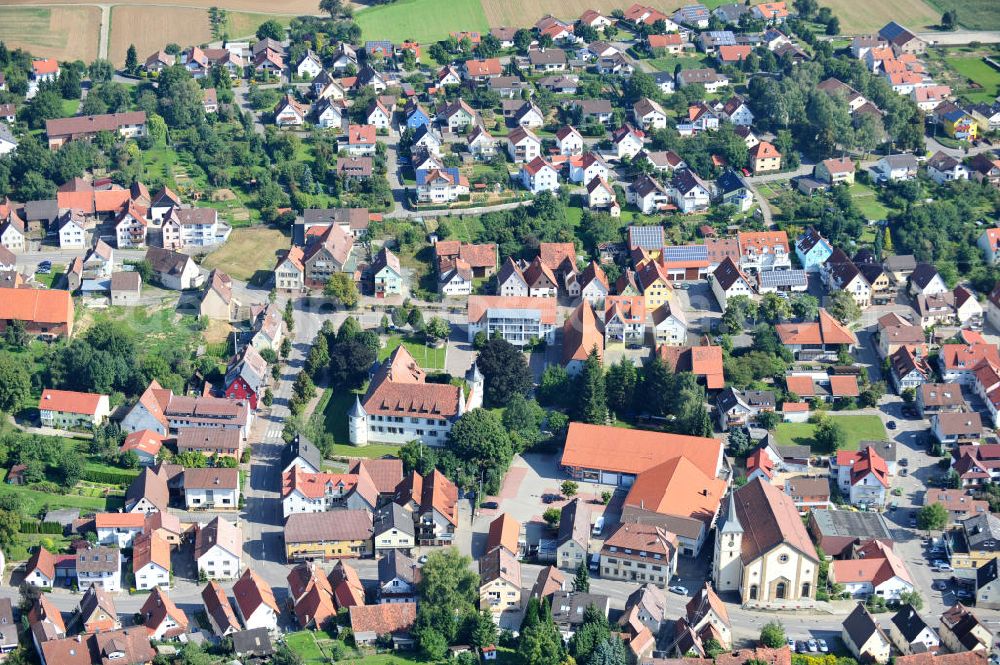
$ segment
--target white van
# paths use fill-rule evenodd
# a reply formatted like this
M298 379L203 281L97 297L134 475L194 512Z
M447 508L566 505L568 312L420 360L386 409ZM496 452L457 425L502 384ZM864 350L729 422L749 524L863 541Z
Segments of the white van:
M598 537L603 533L604 523L605 519L603 515L598 517L592 528L592 536Z

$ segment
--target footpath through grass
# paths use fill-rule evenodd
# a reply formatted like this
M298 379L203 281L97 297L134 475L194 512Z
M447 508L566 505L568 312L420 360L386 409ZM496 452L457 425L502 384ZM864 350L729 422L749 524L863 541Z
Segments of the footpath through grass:
M834 413L827 414L845 429L847 440L844 450L857 450L859 442L863 440L884 440L888 438L885 428L880 418L875 415L838 415ZM815 443L814 437L817 425L810 423L780 423L775 430L775 435L778 445L806 445L812 447Z

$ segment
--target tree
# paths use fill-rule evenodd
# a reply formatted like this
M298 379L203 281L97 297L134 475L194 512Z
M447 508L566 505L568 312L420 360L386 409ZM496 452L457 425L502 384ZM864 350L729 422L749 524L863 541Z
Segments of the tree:
M791 308L795 317L803 321L811 321L815 319L818 313L819 305L818 301L814 296L804 293L793 296L791 300Z
M419 331L424 328L424 324L422 312L419 308L414 307L410 310L408 318L408 323L414 330Z
M536 401L527 399L521 394L515 394L508 403L502 414L502 424L509 434L515 450L519 452L524 450L540 440L540 427L546 413Z
M125 64L125 71L130 75L137 75L139 68L139 66L136 48L134 44L130 44L127 50Z
M846 431L834 418L827 416L822 418L818 424L814 435L815 443L815 450L819 452L830 453L834 453L846 445L847 439Z
M832 16L826 24L825 34L829 36L834 36L840 34L840 22L838 16Z
M528 394L533 382L531 373L523 354L515 347L505 340L497 338L489 340L477 358L477 365L484 378L486 406L503 406L515 394Z
M600 643L594 651L589 661L589 665L627 665L627 657L623 643L618 637L613 637Z
M559 522L561 518L561 513L559 509L553 507L545 510L543 514L543 520L551 527L555 527Z
M526 52L534 39L532 33L528 30L523 28L516 31L513 40L516 49L521 52Z
M13 347L20 349L26 348L30 341L30 336L28 333L24 322L18 319L13 319L9 324L4 334L4 338L7 344Z
M615 414L622 414L631 411L634 401L636 387L638 383L638 371L634 364L627 358L623 357L616 363L610 366L605 376L606 396L608 409Z
M8 354L0 355L0 411L13 412L16 408L27 400L30 395L31 387L31 378L23 362L14 356Z
M565 654L561 636L552 621L551 613L546 602L533 599L529 602L521 628L521 632L517 647L518 656L525 665L561 665Z
M567 480L562 483L560 487L562 495L568 498L571 498L577 494L579 487L578 483L571 480Z
M775 430L777 426L782 420L781 415L774 411L763 411L757 414L757 424L760 428L771 431Z
M451 330L450 323L442 317L431 317L424 327L424 334L432 340L443 340L449 337Z
M785 631L782 624L778 621L771 621L763 625L760 636L760 641L763 646L776 649L785 646L787 641Z
M279 42L283 40L285 35L285 29L278 21L271 19L261 24L256 31L256 36L258 40L269 38Z
M840 290L835 292L831 298L829 313L839 321L844 324L857 320L861 315L861 311L850 292L844 290Z
M366 378L369 370L377 358L377 353L358 339L350 339L343 342L339 341L330 348L329 379L332 384L338 387L351 389L360 387Z
M336 18L342 11L342 0L320 0L319 9L324 12L328 13L331 18Z
M785 298L780 296L776 293L767 293L763 297L759 306L759 312L761 317L772 324L776 324L790 317L792 309L789 301Z
M862 405L866 407L875 407L884 395L886 390L885 382L879 381L870 384L861 392L860 399Z
M348 274L344 273L334 273L329 279L327 283L324 287L324 295L335 298L348 309L352 309L357 306L359 296L356 284Z
M568 391L570 383L569 375L561 364L551 364L546 366L542 373L537 392L538 398L541 403L548 406L561 406L569 401Z
M741 457L745 456L752 446L752 441L747 431L742 428L737 428L729 432L728 439L728 450L731 455L735 457Z
M304 369L315 381L327 368L330 361L329 349L326 335L321 333L316 336L304 362Z
M957 27L957 11L953 9L943 12L941 20L941 25L942 29L951 31Z
M949 519L949 515L945 506L939 502L935 502L924 506L917 512L917 527L924 531L941 530L947 525Z
M585 561L581 561L577 566L576 573L573 583L573 588L575 592L582 593L589 593L590 587L589 573Z
M513 456L513 452L509 436L497 415L490 410L478 408L464 414L453 426L449 436L451 450L459 459L472 463L476 467L499 471L501 476L508 467Z
M101 83L109 81L113 78L114 72L114 67L107 59L97 58L88 66L88 74L93 83Z
M470 569L471 559L459 553L456 548L450 547L431 552L421 570L421 579L418 586L423 601L419 607L416 622L421 649L429 645L436 646L436 637L430 634L425 643L424 633L429 629L438 632L444 639L445 647L457 637L458 619L475 612L475 604L478 598L479 577Z
M595 347L590 352L581 370L574 380L574 395L573 418L577 421L594 424L606 424L608 414L604 375L601 360Z
M303 665L303 659L286 644L282 642L270 659L271 665Z
M923 606L923 601L922 597L918 591L914 589L915 590L900 593L899 597L899 601L901 605L909 604L917 611L921 610Z

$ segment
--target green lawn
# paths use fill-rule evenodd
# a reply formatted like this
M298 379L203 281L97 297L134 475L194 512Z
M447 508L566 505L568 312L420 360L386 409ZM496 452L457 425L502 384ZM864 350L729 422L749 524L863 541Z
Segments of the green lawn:
M380 362L388 357L401 343L413 357L421 368L428 370L444 370L446 349L429 347L419 340L398 335L394 335L387 339L386 346L380 349L378 358Z
M65 272L65 265L61 264L53 264L52 267L51 272L47 274L36 274L34 279L48 288L53 288L53 285L58 286L61 279Z
M5 482L0 485L0 495L9 494L19 494L25 501L24 514L29 515L36 515L46 504L51 508L78 508L85 512L88 511L101 512L118 509L122 502L120 497L113 497L109 499L62 493L58 494L42 492L28 489L22 486L10 485Z
M447 38L450 32L463 31L474 31L485 32L489 30L487 18L479 0L399 0L395 3L376 6L358 11L354 16L355 22L361 27L364 40L388 40L396 43L411 39L425 45L425 52L430 43Z
M887 218L890 210L880 203L877 199L875 191L863 184L859 183L853 183L849 188L853 200L860 213L870 220L882 220Z
M987 103L992 102L1000 92L1000 72L984 61L981 57L973 56L951 57L946 59L947 64L962 76L979 85L981 89L970 89L964 86L960 94L971 101Z
M663 57L652 59L648 61L655 69L664 72L674 72L677 64L681 65L682 69L697 69L709 66L706 63L708 59L707 56L698 57L686 56L668 55Z
M314 663L319 664L325 664L330 662L329 657L325 656L323 652L317 644L313 631L305 630L289 634L285 638L286 643L291 650L298 654L306 665Z
M997 10L996 0L928 0L930 5L942 12L953 9L957 11L959 24L966 29L975 30L1000 30L1000 14Z
M62 100L62 114L67 117L71 116L75 116L79 107L81 103L79 99L73 100Z
M830 417L835 419L845 430L847 435L847 442L844 449L851 450L856 450L860 441L865 440L883 440L887 438L887 434L880 418L875 415L837 415L831 412ZM778 445L812 445L816 425L809 423L780 423L775 430L775 435Z

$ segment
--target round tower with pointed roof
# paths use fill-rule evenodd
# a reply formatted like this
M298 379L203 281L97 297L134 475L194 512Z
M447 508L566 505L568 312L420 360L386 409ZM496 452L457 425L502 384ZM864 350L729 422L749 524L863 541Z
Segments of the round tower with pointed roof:
M717 529L713 566L713 575L714 587L718 592L729 591L741 592L742 561L741 557L742 539L744 531L737 514L735 500L735 489L731 489L726 506L725 515L720 518Z
M463 412L468 412L483 405L484 377L479 370L477 362L474 362L466 373L465 379L469 389L468 396L465 401L465 408Z
M349 437L352 444L359 446L365 446L368 442L368 431L367 414L361 404L358 396L356 396L355 402L348 414L348 419Z

